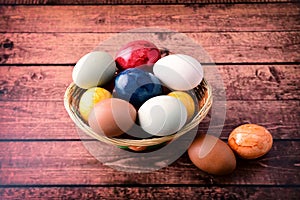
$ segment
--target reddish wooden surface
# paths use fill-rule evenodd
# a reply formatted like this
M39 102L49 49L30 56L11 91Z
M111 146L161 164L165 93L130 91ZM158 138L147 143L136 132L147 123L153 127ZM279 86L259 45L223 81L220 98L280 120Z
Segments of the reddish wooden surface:
M237 168L232 174L224 176L214 176L206 174L193 165L186 154L185 154L174 163L167 167L151 173L130 173L118 171L104 165L93 157L84 147L81 141L66 141L34 142L28 141L26 142L0 142L1 169L0 174L1 176L0 185L56 185L109 185L114 184L126 187L126 185L135 184L141 184L146 186L148 184L156 184L160 185L169 184L183 184L188 186L190 184L198 184L202 186L225 185L262 185L266 186L275 185L281 186L282 185L299 186L299 181L300 175L299 171L300 141L275 141L271 151L265 156L257 160L237 160ZM112 158L108 165L122 165L122 163L126 163L127 159L113 159L116 155L113 150L103 153ZM90 144L94 142L85 142ZM100 150L102 145L99 145Z
M221 82L215 79L215 74L218 73L222 76L222 80L226 94L226 100L240 100L244 101L253 100L299 100L300 70L300 65L273 65L231 65L205 66L205 77L213 86ZM71 75L73 66L53 66L30 66L26 67L12 66L4 66L0 67L0 101L45 101L49 100L54 101L61 101L67 87L72 81ZM214 94L218 100L221 95L224 95L214 89Z
M9 6L4 6L0 8L2 15L0 19L0 31L3 32L47 32L57 33L62 32L90 32L97 33L118 32L141 27L157 27L175 30L182 32L193 32L246 31L286 31L299 30L300 26L299 18L300 16L300 5L296 4L284 4L284 6L280 4L219 4L200 6L170 5L167 6L163 5L111 6L46 6L19 6L15 7ZM39 13L38 17L32 13Z
M184 187L180 186L158 186L136 187L119 187L115 186L111 187L67 187L54 187L46 188L42 187L10 188L6 188L0 189L0 195L7 199L16 199L31 198L36 199L40 198L51 199L111 199L119 200L124 199L176 199L180 200L184 199L195 200L203 199L201 200L220 199L228 200L237 199L247 199L251 200L262 199L268 199L271 194L278 199L285 199L288 193L290 197L299 197L299 187L254 187L248 186L244 187L232 186L219 187L193 186Z
M77 130L65 110L62 101L28 101L15 101L14 102L0 101L0 107L2 111L0 118L0 122L1 132L0 139L10 140L11 139L17 140L28 139L79 139L77 132ZM226 138L233 129L239 125L246 123L255 123L263 125L271 131L274 138L277 139L300 139L299 132L300 128L299 119L299 112L300 104L299 100L275 101L239 101L229 100L227 103L227 108L226 118L221 137ZM206 132L210 121L210 116L208 115L201 123L199 127L199 132ZM224 105L224 102L217 102L216 106ZM215 128L219 126L211 126ZM15 125L17 122L18 126Z
M185 34L196 42L192 45L186 44L181 36L178 40L174 35L165 34L162 36L159 34L144 34L141 38L150 40L154 40L162 45L166 46L170 49L176 52L177 46L177 39L181 44L181 51L189 55L194 53L196 44L201 45L207 53L201 56L201 62L208 63L214 62L217 63L252 63L299 62L300 46L300 34L296 31L286 32L231 32L213 33L209 32L199 33L189 33ZM115 33L19 33L7 33L0 35L1 46L0 53L0 63L7 64L73 64L87 52L91 51L100 45L108 52L114 55L119 45L124 43L124 36L120 36L107 45L104 45L106 40L112 37ZM127 34L125 39L135 40L135 34ZM205 52L198 49L200 55ZM208 54L211 58L204 56ZM167 39L170 35L171 38Z
M300 94L299 89L300 71L300 32L300 4L292 0L203 0L176 1L172 0L124 0L79 0L74 2L51 0L44 1L34 0L0 0L0 111L0 199L168 199L300 199L300 193L300 150ZM104 165L93 157L85 148L80 140L75 127L63 107L63 94L71 79L72 66L79 58L116 33L142 26L152 26L184 32L197 43L202 45L217 65L216 67L223 78L227 102L227 114L221 137L225 142L232 128L245 123L256 123L268 127L274 138L274 145L269 153L261 158L249 161L238 159L237 168L234 173L226 176L215 176L204 173L192 164L186 153L170 166L147 174L135 174L117 171ZM176 45L167 41L178 39L174 35L157 33L154 39L158 42L166 41L168 47L176 49ZM205 132L211 119L208 114L199 128L199 132ZM117 40L104 47L112 53L121 40ZM195 48L183 44L180 48L188 54L194 53ZM214 84L214 70L206 69L206 77ZM119 160L112 163L121 165L125 160ZM213 94L218 98L219 90ZM113 157L113 151L106 154ZM211 62L205 59L200 62ZM151 38L145 34L145 39Z
M297 0L78 0L74 1L62 0L0 0L0 4L9 5L16 5L14 4L21 5L78 5L76 4L83 5L114 5L118 4L123 5L123 4L128 5L133 5L156 4L208 4L231 3L280 3L297 2Z

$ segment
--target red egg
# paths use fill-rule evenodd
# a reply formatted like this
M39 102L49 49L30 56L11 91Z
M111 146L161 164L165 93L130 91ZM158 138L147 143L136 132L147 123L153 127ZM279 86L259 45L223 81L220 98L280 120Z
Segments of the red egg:
M136 40L138 41L133 41L127 44L120 49L117 53L116 58L115 60L119 69L124 70L130 68L141 67L146 65L149 66L153 66L154 63L161 58L161 55L159 50L153 43L143 40Z
M103 134L107 136L107 137L111 137L118 136L129 130L135 123L136 117L136 111L134 107L129 103L124 100L119 99L115 98L106 99L101 101L95 105L89 116L88 122L93 131L99 134Z

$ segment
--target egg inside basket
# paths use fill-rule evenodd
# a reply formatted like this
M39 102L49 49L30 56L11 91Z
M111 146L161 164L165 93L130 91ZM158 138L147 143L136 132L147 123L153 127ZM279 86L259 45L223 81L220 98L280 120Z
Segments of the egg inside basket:
M204 77L199 85L198 85L189 91L193 94L195 106L197 108L191 119L178 131L170 135L164 136L155 136L144 138L133 137L126 134L116 137L108 137L102 134L99 134L94 131L82 117L79 111L79 105L81 97L86 90L77 86L74 82L70 84L65 93L64 100L64 105L70 117L76 125L79 128L87 135L94 139L98 140L105 143L117 146L120 148L125 149L131 151L148 151L157 148L166 144L169 142L178 138L192 129L199 125L199 124L205 117L209 111L212 105L212 89ZM162 56L166 56L169 54L165 50L161 50Z

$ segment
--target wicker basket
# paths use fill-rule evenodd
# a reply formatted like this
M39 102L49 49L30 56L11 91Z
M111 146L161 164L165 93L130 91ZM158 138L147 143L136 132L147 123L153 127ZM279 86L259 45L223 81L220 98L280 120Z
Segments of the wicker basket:
M171 135L161 137L157 137L144 139L131 139L109 138L98 134L93 131L84 121L81 116L78 110L80 100L81 96L86 90L78 87L73 83L70 84L65 93L64 100L64 105L70 117L77 126L84 132L89 136L95 139L105 143L123 147L145 147L156 146L162 144L164 144L181 136L195 127L202 121L209 111L211 107L212 103L212 90L210 86L204 78L203 80L197 87L193 89L196 97L199 104L199 108L198 112L194 115L193 119L188 123L179 131Z

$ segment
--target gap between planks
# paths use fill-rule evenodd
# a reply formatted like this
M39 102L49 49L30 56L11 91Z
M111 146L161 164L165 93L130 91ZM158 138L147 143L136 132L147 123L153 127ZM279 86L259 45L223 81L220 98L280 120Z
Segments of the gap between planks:
M201 63L202 66L220 66L224 65L239 66L243 66L247 65L252 66L256 66L273 65L277 65L279 66L284 65L288 66L293 65L300 65L300 62L260 62L262 63L256 62L252 62L246 63L248 62L245 62L241 63ZM75 63L68 63L44 64L29 63L23 64L16 64L2 63L4 64L0 64L0 68L3 67L73 67L77 64Z

